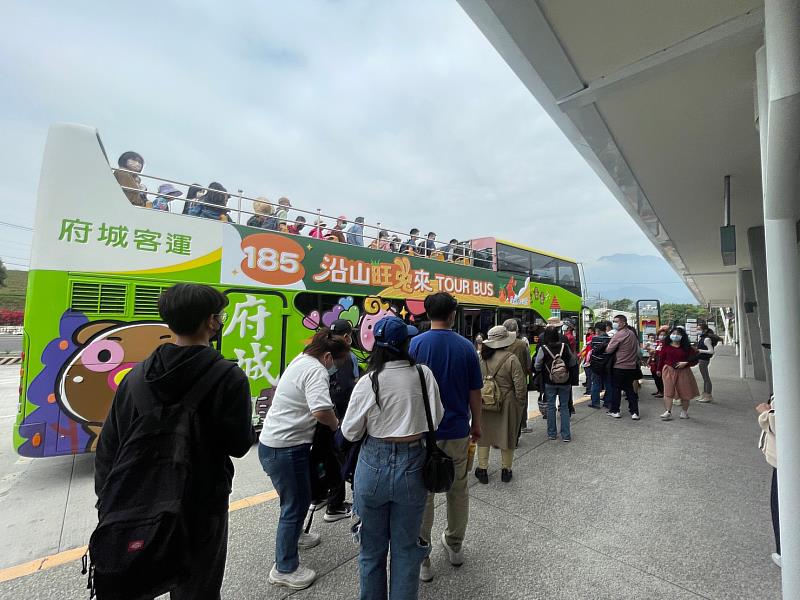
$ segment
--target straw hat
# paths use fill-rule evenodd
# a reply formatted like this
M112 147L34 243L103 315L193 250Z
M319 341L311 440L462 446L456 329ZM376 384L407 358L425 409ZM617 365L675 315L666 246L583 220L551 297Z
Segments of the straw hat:
M562 326L562 322L559 318L555 317L552 317L547 320L547 326L550 327L558 327Z
M506 347L510 345L515 341L516 337L514 333L510 332L502 325L492 327L489 331L486 338L483 342L486 347L497 349Z

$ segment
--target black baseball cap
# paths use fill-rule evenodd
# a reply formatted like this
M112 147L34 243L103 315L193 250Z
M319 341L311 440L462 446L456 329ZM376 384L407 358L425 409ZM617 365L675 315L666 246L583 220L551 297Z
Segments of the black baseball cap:
M347 320L343 319L337 319L330 325L330 330L333 334L343 336L343 335L352 334L353 326L351 322Z

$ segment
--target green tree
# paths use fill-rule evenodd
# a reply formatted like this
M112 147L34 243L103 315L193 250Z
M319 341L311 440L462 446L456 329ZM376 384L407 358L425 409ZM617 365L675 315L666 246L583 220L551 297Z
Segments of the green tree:
M665 303L661 305L661 320L665 323L676 321L683 323L688 319L708 320L711 316L703 305L689 304Z
M608 305L610 309L620 311L631 312L635 312L635 308L633 300L626 298L616 300L612 301Z
M5 282L7 278L7 271L5 266L1 258L0 259L0 287L5 287Z

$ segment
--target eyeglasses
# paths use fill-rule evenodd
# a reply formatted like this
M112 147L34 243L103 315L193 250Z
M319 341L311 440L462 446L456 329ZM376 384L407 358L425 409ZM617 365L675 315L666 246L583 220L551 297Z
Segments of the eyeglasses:
M220 313L215 315L215 316L219 322L223 324L227 322L228 314L224 312Z

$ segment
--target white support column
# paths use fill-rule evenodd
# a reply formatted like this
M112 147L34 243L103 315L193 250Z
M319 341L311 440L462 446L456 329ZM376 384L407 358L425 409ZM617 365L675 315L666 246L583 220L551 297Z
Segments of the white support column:
M766 60L756 60L760 100L766 88L767 106L759 106L764 168L764 217L766 248L775 401L779 499L782 561L782 598L793 600L800 598L800 477L800 408L796 392L800 387L800 371L792 358L796 353L796 340L800 338L800 256L798 252L796 223L800 213L800 174L797 169L800 158L800 3L796 0L765 0L765 38Z

